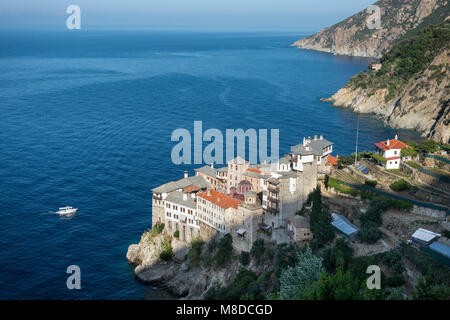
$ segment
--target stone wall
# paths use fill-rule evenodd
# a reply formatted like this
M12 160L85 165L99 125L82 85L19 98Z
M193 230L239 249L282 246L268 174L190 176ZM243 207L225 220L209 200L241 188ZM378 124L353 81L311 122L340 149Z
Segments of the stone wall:
M414 205L413 209L411 212L411 213L423 216L430 217L442 220L445 220L446 218L446 212L442 211L439 211L434 209L422 207Z

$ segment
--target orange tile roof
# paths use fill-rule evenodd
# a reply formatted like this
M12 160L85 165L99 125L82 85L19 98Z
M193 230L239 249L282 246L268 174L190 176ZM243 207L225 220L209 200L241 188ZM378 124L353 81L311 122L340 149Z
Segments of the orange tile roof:
M224 209L228 209L228 208L232 207L236 209L241 202L240 200L230 197L226 195L215 190L212 189L207 191L199 193L198 196ZM208 195L208 191L211 191L210 195Z
M406 147L412 148L403 142L396 139L390 139L389 141L389 145L387 145L387 141L383 141L375 144L378 148L384 151L392 149L399 149L408 148Z
M188 186L183 189L183 192L188 193L190 193L195 192L200 190L201 189L194 185L190 185Z
M338 162L339 156L333 157L335 156L329 155L327 157L328 164L332 166L337 166L338 164Z
M261 174L263 172L261 170L252 168L248 168L247 171L253 172Z

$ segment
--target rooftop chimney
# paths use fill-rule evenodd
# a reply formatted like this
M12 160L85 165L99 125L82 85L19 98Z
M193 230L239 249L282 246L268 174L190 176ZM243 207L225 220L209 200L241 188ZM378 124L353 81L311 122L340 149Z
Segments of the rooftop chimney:
M212 194L211 193L211 189L208 189L207 192L207 196L211 196Z
M323 140L323 134L320 135L320 140Z
M317 141L317 135L314 135L314 141Z
M308 143L311 143L311 137L308 137Z
M398 135L396 134L395 136L395 140L398 140Z
M188 171L186 171L188 170L184 171L184 178L188 178Z
M386 143L386 144L388 147L390 143L389 138Z
M214 168L214 163L212 162L211 164L211 168Z
M183 200L186 201L187 199L187 195L185 192L183 195Z
M304 136L303 141L303 146L306 146L306 139Z

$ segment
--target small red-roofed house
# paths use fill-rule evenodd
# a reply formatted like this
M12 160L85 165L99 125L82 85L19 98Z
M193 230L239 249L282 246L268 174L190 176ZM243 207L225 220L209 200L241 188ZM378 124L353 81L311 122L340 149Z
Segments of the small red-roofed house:
M401 154L401 150L405 148L412 148L405 143L399 140L397 134L394 139L390 139L376 143L375 142L376 149L378 154L382 155L386 160L385 165L386 169L399 169L402 159ZM404 161L408 159L403 159Z
M338 166L339 155L338 157L338 155L335 157L329 154L328 156L327 154L327 162L328 166L330 166L334 167Z

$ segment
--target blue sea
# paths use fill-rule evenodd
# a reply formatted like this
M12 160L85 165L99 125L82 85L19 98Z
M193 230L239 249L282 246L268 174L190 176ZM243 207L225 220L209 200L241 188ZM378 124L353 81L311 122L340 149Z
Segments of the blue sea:
M318 100L332 94L345 84L350 77L366 68L369 59L333 56L329 54L295 49L289 45L307 34L284 32L235 33L138 30L21 31L3 29L0 33L0 299L160 299L171 298L160 289L142 285L134 278L132 266L128 265L125 255L130 244L138 242L142 233L151 226L151 189L167 181L181 178L185 169L192 171L193 166L174 165L171 160L171 132L179 127L192 131L194 120L203 120L203 129L218 128L224 132L228 128L280 129L280 154L288 152L290 146L301 142L303 137L321 133L335 144L335 154L345 155L354 151L357 116L349 110L333 107ZM359 150L371 150L374 142L391 137L398 133L401 139L418 139L415 132L389 129L371 115L362 115L360 121ZM81 269L81 290L67 290L68 265L78 265ZM70 218L62 218L53 212L65 204L79 208L78 213Z

